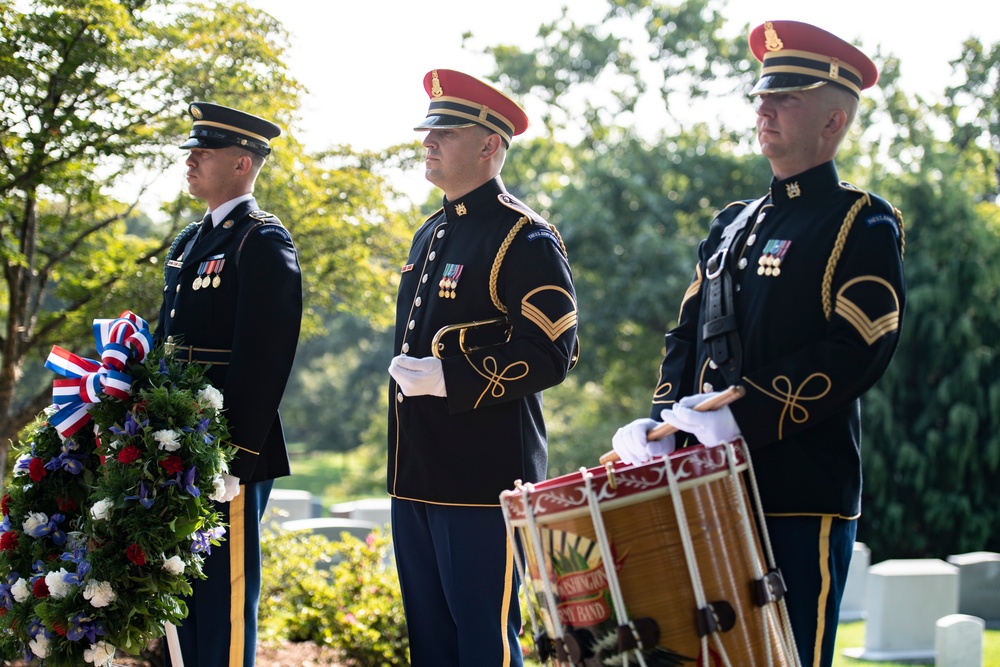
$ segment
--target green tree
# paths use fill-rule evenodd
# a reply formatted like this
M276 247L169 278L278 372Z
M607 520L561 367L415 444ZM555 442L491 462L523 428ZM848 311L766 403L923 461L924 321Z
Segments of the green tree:
M5 468L9 441L50 399L49 389L37 381L18 386L28 360L40 364L53 343L93 357L93 341L86 336L91 320L131 309L155 323L162 281L158 260L176 233L202 207L183 194L165 206L166 227L155 237L129 235L126 221L135 211L140 194L123 203L110 195L110 187L145 170L151 183L166 164L183 157L175 148L188 131L187 102L201 99L236 106L270 118L290 129L301 91L282 60L289 41L286 32L272 17L244 3L176 2L132 0L0 0L0 260L4 289L0 295L0 474ZM413 151L405 146L375 154L353 154L348 147L308 156L288 130L275 144L275 152L258 183L257 195L300 238L306 297L306 333L316 332L323 310L334 306L382 320L403 219L397 197L378 167L409 164Z
M696 123L668 111L680 108L721 109L743 104L732 91L748 89L758 67L746 49L746 28L727 40L723 3L700 0L675 3L611 0L604 21L583 27L564 17L540 30L537 48L525 51L505 46L488 49L498 63L494 77L552 107L543 114L552 137L512 153L507 171L520 175L525 197L556 223L566 241L578 288L582 360L564 384L547 392L552 474L594 464L594 455L610 447L610 437L619 424L646 411L663 335L671 325L693 267L694 249L716 210L734 199L757 196L771 174L753 147L750 108L736 130L704 113ZM906 266L909 297L899 349L887 374L863 400L865 486L860 533L876 557L936 555L999 547L994 532L1000 498L990 483L1000 464L997 423L1000 419L1000 377L996 349L998 337L998 179L1000 49L970 40L956 64L962 82L948 91L944 104L930 104L898 87L899 62L891 55L875 54L881 70L880 88L866 92L858 122L838 159L842 177L884 196L903 211L906 222ZM668 112L665 129L650 138L635 113L651 90ZM593 102L580 114L565 113L579 97ZM568 144L555 138L582 137Z
M1000 211L997 205L996 147L1000 145L995 109L1000 51L970 40L955 65L963 83L949 91L942 106L908 100L891 80L883 85L893 122L886 145L896 159L873 169L878 188L902 210L906 219L906 265L908 300L900 346L887 374L867 397L864 414L866 427L864 513L858 534L877 557L936 556L1000 548L994 528L1000 520L1000 493L992 481L1000 469L1000 363L995 342L1000 338L1000 318L996 306L1000 297Z

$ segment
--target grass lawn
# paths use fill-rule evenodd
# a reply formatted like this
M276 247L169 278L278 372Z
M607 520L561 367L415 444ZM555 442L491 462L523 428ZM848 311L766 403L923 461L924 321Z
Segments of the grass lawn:
M865 638L864 621L859 621L839 625L836 647L836 654L833 661L833 667L912 667L915 663L885 662L876 662L856 660L842 655L843 650L849 648L863 647ZM982 664L986 667L995 666L1000 666L1000 630L987 630L984 635L983 645L984 649L984 655ZM529 659L525 661L526 667L539 667L539 662Z
M850 623L844 623L839 626L836 645L836 653L833 663L833 667L861 667L867 665L875 667L906 667L915 663L885 662L874 662L857 660L843 656L842 651L848 648L864 647L865 637L864 622L859 621ZM983 639L983 665L987 667L991 666L1000 665L1000 630L986 630Z

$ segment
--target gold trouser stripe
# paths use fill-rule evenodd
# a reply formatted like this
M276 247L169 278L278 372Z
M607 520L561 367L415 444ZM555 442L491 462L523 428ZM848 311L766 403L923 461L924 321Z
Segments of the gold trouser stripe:
M502 665L506 666L511 664L511 649L508 638L508 619L510 611L510 601L512 596L513 584L513 547L509 539L506 539L506 549L505 578L504 595L501 608L501 634L503 645L503 660Z
M230 501L230 522L228 535L230 560L230 588L231 592L230 609L230 642L229 667L243 667L244 661L245 627L245 534L244 508L245 504L245 485L239 494Z
M818 548L819 554L819 565L821 577L821 588L817 605L817 628L814 649L814 666L819 667L821 663L824 634L826 619L826 611L830 588L830 572L829 568L830 548L830 536L833 518L829 516L823 516L821 522Z

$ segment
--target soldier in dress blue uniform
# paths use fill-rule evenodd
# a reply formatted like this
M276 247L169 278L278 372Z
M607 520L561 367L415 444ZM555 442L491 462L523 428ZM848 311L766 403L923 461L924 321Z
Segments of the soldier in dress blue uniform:
M576 296L564 245L555 228L507 192L499 176L510 141L527 128L527 117L513 100L479 80L459 72L441 69L429 72L423 81L431 106L417 130L426 131L426 178L444 192L443 206L418 228L402 272L397 302L394 356L389 369L388 491L392 497L393 539L408 627L412 664L416 667L494 667L523 664L518 639L520 620L513 546L508 540L498 496L518 479L533 483L545 479L547 448L540 392L563 381L575 358L577 318ZM467 328L459 325L481 322L491 323Z
M174 358L209 365L207 377L222 393L232 444L238 450L226 478L226 491L214 497L229 527L224 540L205 561L206 580L195 580L193 595L187 599L189 614L178 632L185 667L253 667L255 659L258 603L261 580L259 523L275 478L291 474L278 409L296 350L302 310L301 278L296 249L288 232L275 216L260 209L252 194L255 179L281 129L269 121L230 108L198 101L188 107L194 126L181 148L188 150L187 179L191 195L206 202L209 209L203 220L185 228L170 247L165 268L165 284L156 337L174 347Z
M735 201L718 214L701 246L693 280L682 301L678 325L666 334L666 349L649 419L640 419L620 429L613 439L614 450L628 463L639 463L687 444L717 445L742 434L751 452L776 563L784 575L793 630L803 665L830 665L843 592L861 508L860 397L882 376L897 346L905 300L902 216L883 199L839 180L834 157L856 113L860 91L876 83L878 72L871 60L852 45L812 25L790 21L768 21L752 31L749 46L764 66L751 95L757 97L757 141L774 172L769 191L758 201ZM716 411L698 412L691 408L733 384L744 388L746 397ZM662 419L681 431L663 440L647 442L646 432Z

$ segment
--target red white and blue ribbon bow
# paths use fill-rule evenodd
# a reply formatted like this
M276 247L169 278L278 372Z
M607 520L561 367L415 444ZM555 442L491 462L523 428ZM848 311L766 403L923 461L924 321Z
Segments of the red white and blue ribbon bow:
M101 357L100 362L78 356L58 346L53 346L44 366L69 379L53 380L53 402L60 408L49 420L63 439L70 437L90 420L89 408L100 400L103 393L124 400L130 395L131 376L123 372L129 359L142 361L152 348L152 338L145 320L130 311L124 311L118 318L94 320L93 327L97 350Z

